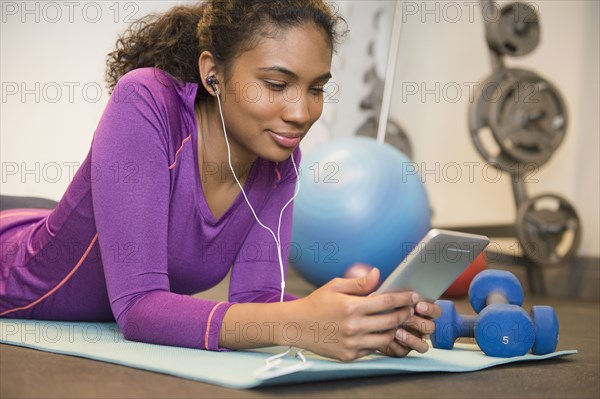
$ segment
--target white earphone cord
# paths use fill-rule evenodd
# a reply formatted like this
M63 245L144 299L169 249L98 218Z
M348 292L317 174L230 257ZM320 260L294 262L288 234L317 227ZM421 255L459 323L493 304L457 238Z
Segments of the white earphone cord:
M270 232L276 243L281 279L281 285L280 302L283 302L285 290L285 278L283 265L281 243L280 238L281 222L283 213L289 204L295 199L299 192L300 184L300 178L293 154L293 152L290 157L292 161L296 175L296 187L294 195L290 198L282 208L280 212L278 222L277 235L267 226L262 223L258 217L247 196L243 187L236 176L231 160L231 152L223 116L221 102L218 88L214 91L217 97L218 105L225 139L228 153L228 162L235 180L240 188L245 200L258 224ZM299 364L281 368L278 366L282 358L290 352L292 347L290 345L288 350L282 353L271 356L265 360L265 365L255 371L254 376L259 379L268 379L312 368L313 364L307 360L300 349L294 357L301 359Z
M258 224L270 232L274 239L277 247L277 252L280 269L281 279L281 285L280 302L283 302L285 289L285 281L280 234L282 217L283 213L289 204L295 199L299 192L300 186L300 180L298 171L293 154L290 157L292 161L296 175L296 187L294 195L292 196L282 208L279 215L277 233L277 237L275 234L270 228L262 223L258 217L247 196L244 189L236 175L231 160L231 152L225 125L218 88L215 92L217 97L218 105L225 139L227 147L229 165L236 182L240 188L245 200Z

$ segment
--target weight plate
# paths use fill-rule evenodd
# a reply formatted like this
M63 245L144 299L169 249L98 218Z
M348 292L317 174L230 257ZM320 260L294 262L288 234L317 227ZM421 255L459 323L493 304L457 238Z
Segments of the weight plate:
M496 141L506 155L521 164L534 164L538 167L547 162L562 142L566 133L567 123L566 107L558 90L547 81L536 74L532 72L520 70L509 70L498 86L498 100L492 103L489 108L489 124Z
M575 209L566 199L554 194L544 194L531 198L520 205L517 212L516 226L517 236L526 256L541 265L550 265L559 264L572 258L578 248L581 238L581 224Z
M507 151L502 148L490 125L490 119L491 107L502 100L502 82L509 79L513 79L512 75L523 76L530 73L528 71L513 69L503 69L494 73L482 82L478 87L474 103L472 101L469 108L469 127L472 140L477 150L484 159L495 167L510 172L514 170L518 161L509 155ZM489 132L487 140L485 134Z
M504 77L504 71L494 74L482 82L478 89L475 97L475 101L471 102L469 108L469 128L472 140L477 150L484 159L491 164L500 168L508 171L509 165L515 162L511 159L506 159L506 155L497 148L490 148L485 144L485 133L489 128L489 118L490 106L495 96L494 92L499 85L498 82Z
M502 54L510 56L521 56L531 52L538 46L540 39L540 29L539 18L534 8L529 4L519 2L508 4L501 8L500 15L493 20L486 23L486 37L489 47L498 54Z
M409 158L412 159L413 153L411 141L402 127L391 119L389 119L387 124L385 136L385 142L393 146L399 150ZM375 117L370 117L357 129L356 134L358 136L365 136L375 138L377 138L378 122Z

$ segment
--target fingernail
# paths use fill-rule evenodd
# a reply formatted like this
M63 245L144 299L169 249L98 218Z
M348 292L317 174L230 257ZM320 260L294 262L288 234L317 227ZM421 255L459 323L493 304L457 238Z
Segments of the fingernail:
M396 338L401 341L406 341L408 337L408 333L404 330L402 329L398 329L396 332Z
M412 317L415 313L415 311L414 307L411 306L410 309L410 313Z
M417 303L419 300L419 295L417 293L413 293L412 297L412 301L413 303Z
M428 305L426 303L420 302L422 303L418 303L417 307L417 311L421 313L426 312L428 309Z

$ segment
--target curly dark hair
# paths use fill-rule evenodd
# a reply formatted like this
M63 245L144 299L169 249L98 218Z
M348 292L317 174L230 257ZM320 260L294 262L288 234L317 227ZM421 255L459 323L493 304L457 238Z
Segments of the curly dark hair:
M273 37L283 29L309 22L320 28L325 32L333 52L348 29L339 29L342 21L346 27L344 19L338 15L332 4L328 4L322 0L207 0L190 5L176 6L164 13L156 13L150 14L134 22L117 40L115 50L107 55L106 84L111 92L120 78L129 71L144 67L154 67L162 69L183 82L191 82L200 83L198 60L202 51L210 51L224 72L224 77L226 82L235 57L240 53L255 46L261 37ZM208 94L201 83L198 92L198 97L205 98Z

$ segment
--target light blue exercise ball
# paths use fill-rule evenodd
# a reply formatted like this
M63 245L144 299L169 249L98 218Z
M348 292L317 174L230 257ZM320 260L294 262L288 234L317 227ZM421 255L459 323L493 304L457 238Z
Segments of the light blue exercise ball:
M348 268L359 261L380 268L383 281L418 243L431 227L431 210L425 189L417 170L417 166L402 153L388 144L381 144L369 137L354 137L346 139L335 140L303 154L299 196L294 200L293 232L289 255L289 262L303 277L318 287L336 277L341 277Z

